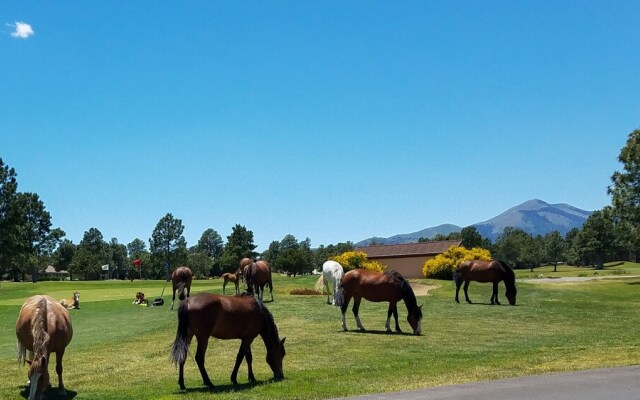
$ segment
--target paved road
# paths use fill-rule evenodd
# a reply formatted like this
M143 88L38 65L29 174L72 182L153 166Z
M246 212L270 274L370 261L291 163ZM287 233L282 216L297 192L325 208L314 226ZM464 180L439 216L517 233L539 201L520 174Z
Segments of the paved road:
M446 386L421 390L361 396L350 398L361 400L415 400L419 399L436 400L509 400L515 399L522 400L562 400L566 399L587 400L640 400L640 365L629 367L602 369L524 377L486 382Z

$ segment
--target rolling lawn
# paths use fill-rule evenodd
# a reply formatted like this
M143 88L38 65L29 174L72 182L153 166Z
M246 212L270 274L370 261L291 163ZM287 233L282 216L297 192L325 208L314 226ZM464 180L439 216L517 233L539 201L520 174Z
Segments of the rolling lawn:
M487 306L492 285L471 283L468 294L477 304L454 303L454 284L449 281L418 280L413 282L437 286L417 299L423 306L423 336L384 334L387 304L363 301L359 314L367 332L341 332L340 310L325 303L325 295L295 296L290 294L292 289L313 288L318 276L288 277L274 275L274 302L265 303L273 314L281 336L287 338L283 381L271 382L272 373L265 361L265 348L259 336L252 345L257 385L248 385L246 363L240 369L237 388L229 380L240 341L210 340L205 365L215 386L214 394L204 388L193 357L195 350L193 343L185 367L186 392L178 390L177 370L169 361L169 351L177 326L176 310L170 312L171 290L167 287L164 307L144 307L131 304L136 291L143 290L151 300L161 293L163 281L143 281L0 283L0 290L0 399L24 399L27 367L17 365L15 322L21 305L29 295L48 294L59 299L71 297L73 291L80 291L80 310L70 310L75 334L64 358L64 381L70 398L79 399L258 399L318 399L392 391L561 371L640 364L640 277L548 284L518 282L518 306L505 306L504 285L500 285L501 306ZM206 291L221 293L221 280L194 281L191 294ZM401 328L409 332L404 303L398 305ZM52 382L57 385L53 355L49 370ZM355 330L355 322L349 308L346 326ZM640 272L636 265L629 265L627 270ZM571 273L574 277L588 270L582 269ZM60 398L50 392L50 399Z

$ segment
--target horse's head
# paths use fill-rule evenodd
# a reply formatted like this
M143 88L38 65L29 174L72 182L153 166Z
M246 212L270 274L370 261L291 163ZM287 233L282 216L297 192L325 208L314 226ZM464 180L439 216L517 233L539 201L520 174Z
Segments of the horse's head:
M286 354L284 345L286 338L281 339L283 340L278 340L276 345L270 346L267 350L266 360L268 364L274 373L274 379L279 380L284 378L282 364L283 359Z
M78 303L80 299L80 295L78 291L74 292L73 296L74 302Z
M510 305L514 306L516 305L516 301L517 289L514 283L513 287L511 287L507 286L507 289L505 295L507 298Z
M422 305L416 307L411 311L409 313L407 320L412 328L415 335L420 335L422 330L421 325L423 316L421 309Z
M28 375L30 382L29 400L41 399L50 382L47 364L47 357L44 355L37 359L32 361L28 361L30 365Z

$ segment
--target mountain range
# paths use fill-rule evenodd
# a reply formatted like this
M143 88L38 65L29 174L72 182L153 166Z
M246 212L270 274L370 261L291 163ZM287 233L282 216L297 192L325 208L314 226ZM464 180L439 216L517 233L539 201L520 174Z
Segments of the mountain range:
M583 210L567 204L551 204L538 199L533 199L511 208L491 219L471 225L475 227L481 235L495 241L507 226L521 229L535 236L539 234L543 236L555 230L564 235L573 228L581 228L587 218L591 215L592 211ZM414 233L398 234L387 238L379 237L373 237L357 242L355 246L364 246L373 242L381 244L396 244L417 242L422 237L431 239L438 234L446 235L453 232L460 232L462 227L450 223L423 229Z

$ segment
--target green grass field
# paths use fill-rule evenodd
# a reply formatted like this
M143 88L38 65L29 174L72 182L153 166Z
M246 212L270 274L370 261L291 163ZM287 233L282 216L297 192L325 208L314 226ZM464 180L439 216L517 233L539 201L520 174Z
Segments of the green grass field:
M468 294L477 304L455 304L453 282L424 280L414 281L437 286L418 300L424 305L423 336L383 334L387 304L363 302L360 312L367 333L340 331L340 310L325 304L325 296L294 296L289 294L292 289L313 287L317 276L290 277L274 276L275 301L266 303L273 314L281 335L287 337L284 365L285 381L271 382L272 373L264 361L265 351L261 338L253 343L254 369L258 384L248 385L246 363L240 368L238 387L233 387L229 380L239 342L211 339L205 364L215 387L215 399L260 398L317 399L392 391L561 371L640 364L640 278L623 277L640 274L637 263L615 267L628 271L619 279L547 284L518 283L518 306L488 306L491 285L472 283ZM76 290L81 293L81 310L71 310L74 335L64 359L64 377L70 399L210 399L213 393L204 389L192 355L185 365L186 393L178 389L176 368L169 362L169 351L177 327L176 311L170 311L170 287L165 293L165 306L145 308L131 304L136 291L143 290L151 300L161 293L163 281L110 281L106 282L80 282L0 283L0 367L3 372L0 388L0 399L24 399L27 368L17 364L15 323L21 303L31 294L48 294L58 298L67 298ZM221 280L194 281L192 293L205 291L221 293ZM575 276L593 270L559 267L560 273ZM404 304L399 304L400 326L409 332ZM354 330L355 322L349 310L347 326ZM50 367L52 382L57 382L54 368ZM506 303L502 283L499 298ZM518 279L525 277L528 271L518 271Z

